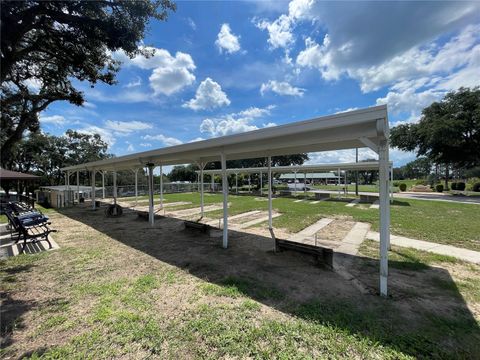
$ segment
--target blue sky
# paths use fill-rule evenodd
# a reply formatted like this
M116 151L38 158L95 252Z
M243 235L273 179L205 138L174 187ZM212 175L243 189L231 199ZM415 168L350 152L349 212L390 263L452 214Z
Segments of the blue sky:
M391 127L399 123L418 121L421 109L459 87L480 85L480 2L319 2L310 0L293 1L177 2L177 11L170 14L167 22L152 21L143 45L156 51L152 58L137 57L131 60L119 51L112 56L123 62L116 86L97 85L93 90L88 84L79 83L87 101L83 108L57 102L41 114L41 126L44 131L59 135L70 129L89 133L98 132L108 141L112 153L120 155L281 124L378 104L388 104ZM310 163L354 161L354 150L311 154ZM390 155L396 167L414 159L414 155L393 149ZM367 150L361 152L361 158L372 157Z

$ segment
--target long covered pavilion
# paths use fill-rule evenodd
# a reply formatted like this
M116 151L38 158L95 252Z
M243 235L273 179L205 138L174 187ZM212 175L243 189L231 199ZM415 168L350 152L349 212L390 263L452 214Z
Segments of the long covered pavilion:
M137 172L142 167L148 168L149 186L149 223L154 225L154 204L153 171L156 166L196 163L200 169L200 176L202 183L205 164L220 160L221 166L223 201L223 247L228 248L228 185L226 160L232 160L265 157L267 161L268 184L272 183L271 156L360 148L368 147L378 154L380 213L380 294L387 297L388 259L388 252L390 232L389 181L389 148L388 144L389 130L387 109L386 105L378 106L301 121L242 133L117 157L63 168L68 180L71 173L90 170L92 179L92 208L95 209L95 181L97 172L114 171L114 198L116 198L115 185L116 171L132 169ZM268 189L269 227L270 232L274 238L272 223L272 190L270 185ZM201 197L203 201L203 186L201 186Z
M379 170L379 161L364 161L366 162L344 163L333 163L321 164L301 165L279 166L271 167L272 174L294 174L293 178L295 181L303 177L304 181L308 178L308 174L319 172L337 171L337 175L333 174L331 178L336 180L337 184L340 186L341 172L352 171ZM238 174L259 174L261 195L263 190L263 174L268 173L268 167L250 167L248 168L228 168L226 171L228 176L229 175L235 174L235 189L238 190ZM222 169L210 169L208 170L203 170L203 174L212 175L222 175ZM393 181L393 163L389 161L389 172L390 180ZM197 174L201 174L202 170L196 170ZM390 195L392 198L392 189L390 185ZM212 187L213 189L213 177L211 177ZM203 185L203 177L199 180Z

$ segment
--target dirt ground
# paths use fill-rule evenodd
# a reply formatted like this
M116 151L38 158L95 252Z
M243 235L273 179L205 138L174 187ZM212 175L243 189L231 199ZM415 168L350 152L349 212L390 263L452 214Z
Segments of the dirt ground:
M318 239L321 240L333 241L337 242L341 242L356 223L353 221L349 221L345 219L336 219L316 233Z
M263 304L262 311L265 316L280 318L289 316L287 309L292 303L303 303L317 299L336 299L380 309L385 305L385 300L378 297L378 261L360 256L354 259L351 273L365 285L370 293L366 295L362 294L346 280L334 272L316 266L312 257L291 252L272 253L272 239L267 229L256 227L240 231L229 231L229 249L222 249L221 237L202 234L193 230L185 230L182 220L171 218L160 218L152 228L132 211L119 218L106 218L100 210L95 212L85 207L62 210L63 214L51 215L52 221L59 231L55 238L61 249L48 255L50 259L31 268L15 270L22 285L4 293L2 312L11 321L20 316L21 321L14 326L14 331L6 331L3 345L14 344L11 356L15 358L35 350L61 344L79 332L75 326L57 333L49 333L48 337L34 336L49 315L33 310L70 298L80 284L92 281L113 282L117 279L130 278L168 267L173 272L188 274L181 283L174 286L164 286L158 293L158 301L154 303L155 310L167 318L174 318L191 308L199 280L217 283L226 277L249 278L263 284L271 284L284 295L281 300L255 299ZM415 325L422 313L437 314L456 314L480 320L479 304L472 300L469 305L458 292L452 296L429 284L428 280L436 276L451 285L453 277L471 276L472 272L459 274L458 268L447 269L434 267L421 272L412 272L392 267L390 271L390 306L397 310L404 323L397 326ZM335 220L331 228L326 227L321 236L334 240L352 227L349 221ZM91 311L92 307L88 297L79 297L74 305L74 319L80 319ZM274 229L278 238L288 238L290 234L285 229ZM469 272L467 267L461 271Z

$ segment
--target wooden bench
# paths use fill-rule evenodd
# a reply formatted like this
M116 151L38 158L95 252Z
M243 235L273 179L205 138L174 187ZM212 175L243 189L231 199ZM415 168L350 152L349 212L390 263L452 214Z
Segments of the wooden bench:
M186 229L189 229L198 230L203 233L208 233L211 227L210 226L206 224L193 221L191 221L185 220L184 223Z
M379 195L375 194L360 194L360 202L365 203L372 203L378 200L379 200Z
M325 266L331 269L333 268L333 251L331 248L327 248L323 247L300 243L292 241L280 239L276 239L276 249L279 251L294 251L302 253L307 254L313 255L317 265Z
M291 196L292 192L289 190L280 190L279 192L279 196Z
M331 194L329 193L319 192L315 192L315 198L316 200L320 200L329 199Z
M140 218L148 221L149 219L149 212L147 211L137 211L137 215L139 219ZM154 218L157 219L165 218L165 216L161 215L154 214Z

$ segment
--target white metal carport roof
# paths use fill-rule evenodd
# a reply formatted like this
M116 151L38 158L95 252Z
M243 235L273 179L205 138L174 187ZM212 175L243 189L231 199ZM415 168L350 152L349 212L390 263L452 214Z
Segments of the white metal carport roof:
M388 138L387 106L383 105L313 119L226 136L138 153L62 168L61 171L90 170L119 170L145 166L148 162L158 165L170 165L199 162L219 161L222 151L228 160L292 154L353 148L378 147L380 140Z
M95 174L97 170L113 170L115 179L117 170L136 169L147 166L149 171L149 223L154 224L153 170L154 166L196 163L200 165L201 177L201 204L203 204L203 174L205 163L221 160L223 197L223 247L228 247L228 187L226 161L231 160L264 157L268 157L268 183L271 184L271 157L277 155L286 155L302 153L368 147L379 154L380 236L380 294L387 296L388 258L390 213L389 202L389 180L388 145L389 131L387 109L385 105L331 115L284 125L266 128L243 133L143 152L109 159L66 167L61 170L68 173L75 171L88 170L92 172L92 190L95 188ZM272 191L270 186L268 191L269 229L276 245L272 222ZM95 210L95 191L92 192L92 206Z

